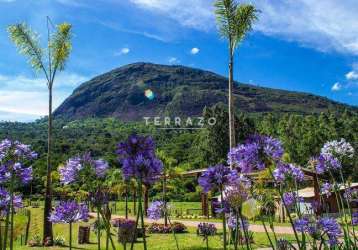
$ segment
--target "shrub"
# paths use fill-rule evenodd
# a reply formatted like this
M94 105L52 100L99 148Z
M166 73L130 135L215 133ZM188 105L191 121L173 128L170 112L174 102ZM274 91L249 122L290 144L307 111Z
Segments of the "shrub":
M151 224L148 228L148 232L151 233L156 234L154 233L164 234L168 234L173 232L174 230L174 233L182 233L186 232L186 227L183 223L175 222L171 225L165 226L164 224L154 223Z

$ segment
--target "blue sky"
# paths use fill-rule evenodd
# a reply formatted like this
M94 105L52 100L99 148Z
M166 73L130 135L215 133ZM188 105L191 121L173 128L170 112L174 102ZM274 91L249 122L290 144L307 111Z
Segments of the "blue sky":
M6 27L11 23L26 22L41 35L43 44L45 46L46 16L50 16L54 23L69 22L73 24L73 50L65 71L58 75L55 85L55 107L59 105L79 84L97 75L126 64L141 61L165 64L180 64L210 70L223 75L227 75L227 44L218 35L213 14L213 0L30 0L0 0L0 120L14 120L25 121L45 115L47 108L47 92L45 82L41 73L34 73L29 67L25 59L17 53L16 49L11 43L6 32ZM279 1L251 0L260 10L259 21L255 24L254 29L240 46L235 58L235 80L262 86L314 93L341 102L358 106L358 20L355 15L358 11L358 2L354 0L285 0Z

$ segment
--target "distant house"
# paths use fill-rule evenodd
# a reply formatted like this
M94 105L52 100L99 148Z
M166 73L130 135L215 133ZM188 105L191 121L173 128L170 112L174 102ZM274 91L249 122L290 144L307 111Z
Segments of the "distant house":
M302 208L303 213L314 213L312 205L315 201L315 195L314 188L312 187L306 187L306 188L299 190L298 189L298 194L303 200L300 204L301 210ZM336 196L333 191L333 193L332 193L328 195L321 195L321 208L323 213L337 213L339 210L337 202ZM344 200L344 194L347 188L348 188L348 184L346 185L340 184L340 190L341 196ZM349 185L351 189L356 190L358 191L358 183L352 183ZM355 207L357 204L357 202L353 202L350 206ZM343 200L344 204L346 204L345 200L344 202Z

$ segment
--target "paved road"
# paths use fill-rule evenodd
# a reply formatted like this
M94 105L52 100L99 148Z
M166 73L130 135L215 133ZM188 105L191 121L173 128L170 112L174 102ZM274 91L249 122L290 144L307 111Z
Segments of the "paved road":
M275 226L275 230L276 234L294 234L294 233L291 227L287 226ZM190 227L197 227L197 226L201 221L193 221L176 219L172 219L172 221L180 222L184 224L185 226ZM260 233L265 233L265 229L262 225L254 224L250 224L249 229L250 231ZM145 222L147 223L151 223L155 222L160 223L164 223L164 219L156 221L146 218L145 217ZM222 223L218 222L211 222L209 223L215 224L216 228L221 229L222 227ZM123 216L113 215L112 214L112 219L119 218L123 218ZM91 213L90 215L94 217L96 217L96 213ZM268 226L267 228L270 233L271 231L269 227ZM130 217L130 219L135 219L134 217Z

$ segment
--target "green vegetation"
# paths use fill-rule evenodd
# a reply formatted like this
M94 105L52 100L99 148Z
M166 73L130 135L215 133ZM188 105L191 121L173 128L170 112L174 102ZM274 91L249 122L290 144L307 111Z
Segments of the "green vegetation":
M180 244L184 250L204 250L205 248L202 238L196 235L196 228L188 228L188 233L176 235ZM162 249L167 250L175 249L175 244L171 234L149 234L147 240L149 249L160 250ZM31 226L30 239L37 234L42 235L42 218L43 208L31 208L33 218ZM97 249L95 233L92 230L90 240L91 244L78 245L77 242L78 227L81 225L88 225L94 221L93 219L89 222L74 225L73 236L74 241L73 247L76 249L96 250ZM68 244L68 225L64 224L57 224L53 226L54 230L54 237L59 236L63 236L66 240L66 244ZM255 248L260 247L269 247L264 233L254 233ZM218 236L209 237L210 245L210 249L222 249L222 243L219 234ZM21 246L19 236L15 243L15 249L20 250L39 250L44 248L42 247L35 247ZM63 247L57 247L55 246L50 248L54 250L67 249L67 246ZM24 221L16 220L18 228L23 225ZM142 245L138 242L135 249L141 249ZM119 243L116 243L116 249L123 249ZM283 235L288 239L293 239L292 235ZM103 234L102 242L105 242L105 238ZM112 233L115 234L114 230ZM20 233L16 235L22 234ZM103 249L105 249L103 245Z
M198 131L173 131L159 130L152 126L146 126L142 123L124 123L115 118L75 120L75 121L55 120L54 129L53 163L54 169L64 163L69 157L90 150L95 157L102 157L109 161L112 171L113 180L118 182L113 191L115 195L123 197L123 186L120 175L116 169L120 167L115 154L116 144L132 133L151 134L154 138L159 150L169 157L175 159L177 163L172 166L171 175L187 170L204 168L215 163L226 161L226 153L228 149L228 134L227 111L222 104L212 108L208 108L205 112L218 118L217 124L212 127L208 127ZM327 141L339 138L345 138L357 149L358 145L353 143L358 141L358 116L354 113L347 111L339 115L326 113L305 116L289 114L282 116L269 114L264 116L250 118L246 115L242 114L237 117L236 137L239 142L256 131L265 134L272 135L282 140L288 157L294 162L303 166L307 166L307 162L312 155L318 154L322 144ZM0 138L7 138L17 139L32 145L35 151L39 152L40 158L34 164L34 180L31 187L22 190L25 195L34 194L44 194L46 167L47 127L45 120L40 120L33 123L14 123L6 122L0 123ZM182 179L178 177L168 181L167 190L167 196L172 201L200 201L200 190L194 177ZM355 160L346 163L349 167L344 168L345 175L354 181L358 180L358 172L354 164ZM60 187L57 174L53 171L54 191L55 196L70 191ZM149 192L150 198L160 197L161 183L157 183ZM132 199L132 193L129 198Z

